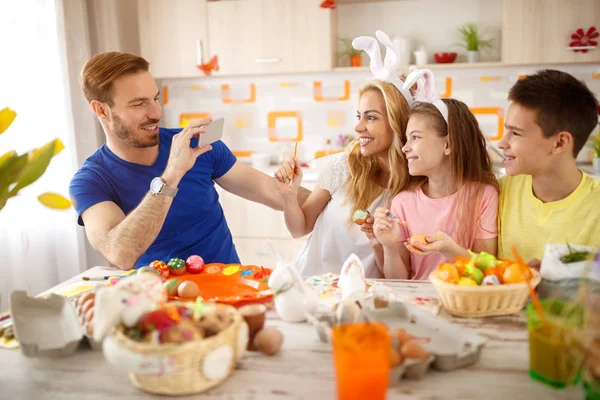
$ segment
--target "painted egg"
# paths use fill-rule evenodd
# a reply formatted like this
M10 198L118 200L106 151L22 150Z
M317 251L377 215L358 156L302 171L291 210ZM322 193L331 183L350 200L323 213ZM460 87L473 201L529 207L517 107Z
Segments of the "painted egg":
M486 286L499 285L501 284L497 276L493 275L488 275L483 278L482 285Z
M166 289L168 297L169 296L176 296L178 292L178 288L181 283L182 282L178 279L168 279L164 284L164 288Z
M200 273L204 269L204 265L205 265L204 261L200 256L196 255L191 255L193 256L188 257L185 263L185 267L188 272L194 274Z
M352 218L353 222L354 222L359 225L361 225L365 223L369 216L371 216L370 212L367 210L362 209L358 209L353 213Z
M168 278L170 270L167 266L167 264L162 261L158 260L154 260L156 261L152 261L149 265L149 267L155 269L159 274L162 278Z
M417 242L420 244L424 245L428 243L426 239L426 235L424 234L414 234L409 240L409 244L413 245L414 247ZM421 252L422 254L422 251L416 248L415 247L415 252Z
M186 271L186 267L185 263L182 258L175 257L171 259L168 261L167 266L171 274L177 276L183 275Z
M151 273L156 275L160 277L160 273L155 269L148 266L144 266L140 268L139 268L137 272L137 274Z
M191 281L185 281L180 284L177 291L178 292L178 296L184 298L190 298L194 299L198 297L200 294L200 290L198 286L195 282Z
M202 339L204 335L203 334L202 330L191 321L187 320L182 320L176 324L171 326L163 331L160 335L160 339L161 343L181 343L196 340Z

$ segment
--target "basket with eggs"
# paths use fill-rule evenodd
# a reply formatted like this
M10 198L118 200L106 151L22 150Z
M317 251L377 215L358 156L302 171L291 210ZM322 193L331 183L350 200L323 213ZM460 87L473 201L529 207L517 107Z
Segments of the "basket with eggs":
M523 309L530 293L540 282L541 278L538 272L530 268L521 259L514 248L516 261L505 259L498 260L493 255L483 252L476 254L472 253L472 258L457 257L449 262L442 263L431 273L430 278L439 295L444 308L452 315L462 317L479 317L504 315L516 313Z

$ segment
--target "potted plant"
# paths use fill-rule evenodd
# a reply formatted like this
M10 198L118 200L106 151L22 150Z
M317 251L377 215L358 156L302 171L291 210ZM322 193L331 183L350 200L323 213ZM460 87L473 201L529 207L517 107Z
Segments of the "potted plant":
M600 133L599 131L598 135L594 136L590 139L592 145L593 151L593 172L596 176L596 174L600 175Z
M343 37L339 39L342 45L342 49L337 53L341 57L349 57L351 67L361 67L361 50L355 49L352 45L352 40L348 38Z
M474 63L479 62L480 56L480 51L491 48L492 44L492 39L483 39L481 36L481 32L476 24L471 23L467 23L458 29L461 39L459 45L468 51L468 63Z
M19 155L16 151L12 150L7 152L0 150L0 211L4 207L9 199L15 197L21 189L29 185L42 176L49 164L52 158L60 152L64 147L60 139L54 139L43 146L32 150L30 152ZM71 202L59 194L47 192L38 196L39 201L47 207L57 209L67 209L71 207ZM0 135L5 132L15 119L18 114L8 108L0 109Z

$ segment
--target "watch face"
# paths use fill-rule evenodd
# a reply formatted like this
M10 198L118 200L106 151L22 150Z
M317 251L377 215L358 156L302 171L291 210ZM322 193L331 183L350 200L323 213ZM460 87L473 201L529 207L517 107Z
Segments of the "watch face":
M153 194L159 194L162 189L164 185L163 181L159 178L161 177L155 177L151 182L150 189Z

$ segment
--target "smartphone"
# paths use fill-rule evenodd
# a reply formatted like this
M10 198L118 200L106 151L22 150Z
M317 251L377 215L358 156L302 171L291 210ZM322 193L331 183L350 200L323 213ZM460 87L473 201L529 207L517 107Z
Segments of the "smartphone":
M206 145L211 144L217 141L222 139L223 135L224 122L224 118L219 118L212 121L209 125L205 126L205 133L199 134L199 140L198 147L202 147Z

